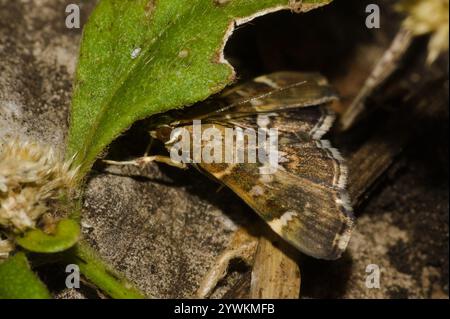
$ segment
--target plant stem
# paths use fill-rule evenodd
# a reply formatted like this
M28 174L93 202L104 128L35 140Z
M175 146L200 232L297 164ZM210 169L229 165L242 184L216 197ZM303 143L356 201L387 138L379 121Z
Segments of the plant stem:
M67 262L73 263L78 265L82 274L92 283L101 290L114 299L143 299L147 297L122 276L118 274L100 258L90 246L83 242L79 242L76 246L69 250L65 255Z

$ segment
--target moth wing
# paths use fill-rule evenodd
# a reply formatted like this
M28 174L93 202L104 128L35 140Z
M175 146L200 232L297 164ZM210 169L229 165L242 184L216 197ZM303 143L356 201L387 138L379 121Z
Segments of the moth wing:
M281 169L274 174L266 175L261 174L261 166L257 164L203 164L198 164L201 170L219 180L231 189L249 205L280 236L305 254L322 259L338 259L348 244L353 226L353 219L347 197L342 190L319 182L319 178L315 181L311 178L299 177L294 173L285 171Z
M300 132L299 134L286 136L279 146L279 166L273 173L267 174L267 166L263 163L204 163L196 164L197 168L218 180L230 188L261 216L275 232L302 252L314 257L324 259L337 259L345 249L350 238L353 226L353 217L351 208L345 191L347 171L342 159L336 149L332 148L329 142L322 140L315 140L310 135ZM217 124L206 124L201 129L214 127L224 132L227 127Z
M278 111L295 109L321 105L331 102L338 99L337 94L324 77L318 73L286 72L278 72L256 78L251 81L245 83L231 88L225 89L220 95L202 102L193 107L172 111L172 117L177 125L183 123L188 125L193 119L212 122L222 119L230 120L234 118L238 118L258 113L268 113Z
M279 132L279 165L277 170L271 174L266 174L265 163L251 163L207 163L203 161L195 166L206 174L220 181L231 189L239 196L265 220L275 232L302 252L317 258L326 259L337 259L347 246L353 226L353 214L345 191L347 170L337 150L331 147L330 143L321 139L331 126L335 116L326 105L338 98L323 76L316 73L281 72L258 78L253 81L225 91L218 100L206 102L204 109L208 109L208 103L217 103L223 107L209 106L209 110L216 110L205 115L193 114L186 116L202 120L202 130L213 127L223 132L228 128L277 128ZM233 149L236 149L235 141L232 141ZM187 130L192 130L192 126L186 126Z
M324 77L318 73L284 72L278 72L256 78L252 81L243 84L224 91L216 100L207 102L225 106L209 114L206 118L211 118L227 116L230 118L240 117L244 115L293 109L319 105L333 101L338 99L337 94Z
M230 118L222 116L218 116L210 120L206 120L206 122L212 122L227 126L233 125L237 127L246 128L257 130L263 125L266 129L276 128L280 134L280 139L292 137L300 138L305 134L314 139L321 139L330 129L336 117L334 112L330 108L328 104L285 110L275 110L269 113L262 113L256 112L252 114L248 114L237 116Z

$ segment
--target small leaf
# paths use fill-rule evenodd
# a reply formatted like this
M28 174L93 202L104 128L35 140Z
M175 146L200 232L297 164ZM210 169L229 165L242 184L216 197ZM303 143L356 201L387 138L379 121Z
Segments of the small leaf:
M18 253L1 263L0 264L0 299L50 299L51 295L45 286L33 272L30 267L26 257L24 253Z
M38 229L32 230L28 232L22 237L16 239L17 244L30 251L38 253L55 253L64 251L75 245L79 239L80 235L80 227L77 221L69 219L64 219L59 221L56 227L55 234L49 235Z
M137 289L122 276L118 274L101 260L94 251L94 250L85 243L81 242L70 250L64 253L65 259L67 263L74 263L78 265L82 274L93 284L105 293L113 298L120 299L144 299L146 296Z
M74 164L81 165L80 172L81 177L87 173L97 157L112 140L136 121L154 114L196 103L221 90L235 79L234 70L222 55L225 44L235 27L245 23L258 16L284 9L292 9L296 11L306 11L331 2L330 0L227 0L102 0L92 14L84 30L74 90L68 146L68 157L76 155Z

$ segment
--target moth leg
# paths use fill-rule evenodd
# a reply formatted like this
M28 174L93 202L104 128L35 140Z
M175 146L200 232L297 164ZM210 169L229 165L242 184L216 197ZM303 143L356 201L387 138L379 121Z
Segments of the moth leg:
M142 168L146 166L148 164L152 162L157 162L166 164L175 167L183 169L187 169L187 165L183 163L173 161L170 157L166 156L159 155L155 155L153 156L144 156L133 160L127 161L121 161L103 160L104 163L112 165L121 166L136 166Z
M196 294L196 298L206 298L210 296L216 287L219 281L226 276L229 264L234 259L241 259L248 264L252 264L256 251L258 243L258 238L255 237L248 233L248 231L241 226L234 234L227 248L217 258L212 268L210 269L202 280Z
M112 165L121 166L136 166L141 168L145 167L148 163L155 162L163 163L177 168L186 169L187 165L183 163L173 161L170 157L166 156L158 155L150 156L148 155L150 151L153 144L154 138L150 132L150 140L146 148L143 156L139 158L133 160L127 161L121 161L103 160L104 163Z

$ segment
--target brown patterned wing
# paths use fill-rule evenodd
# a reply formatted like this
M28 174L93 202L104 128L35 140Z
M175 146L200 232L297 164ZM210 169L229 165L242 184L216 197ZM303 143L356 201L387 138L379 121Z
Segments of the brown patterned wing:
M193 107L188 108L172 112L171 116L174 120L172 124L178 125L182 123L188 124L194 119L205 121L213 122L217 120L228 119L250 115L257 113L267 113L276 111L296 109L324 104L338 99L334 90L328 83L324 77L317 73L283 72L278 72L271 74L259 77L247 83L226 89L223 93L213 99L207 100Z
M219 98L226 106L209 115L208 118L227 115L232 118L250 114L261 113L286 110L321 105L338 99L334 89L330 86L325 78L317 73L281 72L277 72L272 74L261 76L248 83L226 90Z
M275 232L302 252L314 257L324 259L337 259L345 249L349 240L353 226L353 217L351 208L345 191L347 171L338 152L330 146L329 142L322 140L314 140L305 133L298 138L289 137L289 143L279 145L280 167L274 174L263 174L264 168L262 163L227 164L207 163L196 164L197 168L229 187L262 217ZM217 128L225 129L219 125L211 124Z
M227 128L277 128L279 135L278 145L279 167L273 174L265 174L264 163L222 163L209 163L202 162L194 165L201 171L229 187L262 217L275 232L305 254L322 259L337 259L347 246L353 227L353 215L346 193L346 184L347 170L338 151L330 146L329 142L321 139L333 123L334 115L327 106L332 101L336 99L336 95L323 77L314 73L281 72L258 78L253 81L225 91L216 102L220 107L212 107L208 101L203 109L212 109L216 110L202 115L195 115L195 110L186 116L185 124L180 124L192 132L188 119L202 119L202 130L213 127L222 132Z

